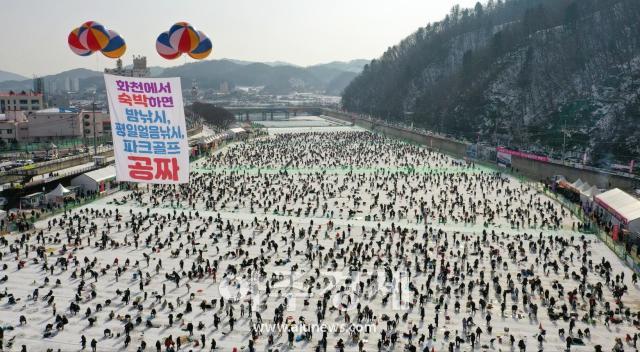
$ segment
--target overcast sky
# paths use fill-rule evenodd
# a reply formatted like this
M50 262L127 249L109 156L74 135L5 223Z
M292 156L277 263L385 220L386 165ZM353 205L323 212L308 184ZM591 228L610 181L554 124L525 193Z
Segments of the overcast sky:
M36 0L32 1L9 1L1 3L0 18L3 33L0 37L0 69L28 76L50 74L78 67L97 69L115 65L113 61L99 54L88 57L78 57L69 50L66 42L68 33L85 21L94 20L120 33L127 42L128 50L123 58L126 64L131 63L132 54L146 54L150 65L170 66L185 63L184 56L174 61L163 60L155 51L155 39L160 32L165 31L176 21L188 21L197 29L204 31L213 41L214 53L209 58L229 58L253 61L284 61L304 66L338 60L369 59L380 56L386 48L395 44L421 26L442 19L454 4L470 8L478 0L111 0L107 1L91 0Z

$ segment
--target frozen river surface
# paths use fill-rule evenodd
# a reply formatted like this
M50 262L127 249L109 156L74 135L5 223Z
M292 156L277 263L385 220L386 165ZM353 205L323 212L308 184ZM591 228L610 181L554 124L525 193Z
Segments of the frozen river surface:
M42 220L28 233L5 235L0 248L2 255L0 318L4 351L80 350L83 335L89 351L94 340L97 351L152 350L209 350L214 342L219 351L347 350L488 351L562 351L570 344L574 351L613 350L615 343L631 351L637 329L640 294L629 269L595 237L572 231L578 220L531 185L428 150L329 122L300 127L297 121L292 127L277 126L267 138L231 145L193 164L190 184L180 187L140 187L137 191L119 192L66 214Z

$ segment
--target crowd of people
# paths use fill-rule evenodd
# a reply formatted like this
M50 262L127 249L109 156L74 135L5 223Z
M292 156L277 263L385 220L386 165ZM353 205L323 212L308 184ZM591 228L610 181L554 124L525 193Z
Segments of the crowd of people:
M81 208L39 221L33 229L0 237L0 350L185 351L215 350L234 351L439 351L482 350L557 351L561 350L614 351L635 350L640 322L640 298L636 275L594 237L573 231L580 223L570 212L537 191L535 187L494 171L426 149L355 129L347 132L286 133L233 144L192 165L191 182L178 186L141 186L134 190L122 191Z

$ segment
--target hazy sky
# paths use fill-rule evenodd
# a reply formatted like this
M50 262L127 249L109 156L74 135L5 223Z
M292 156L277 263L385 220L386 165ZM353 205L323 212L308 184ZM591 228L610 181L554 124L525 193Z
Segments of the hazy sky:
M127 42L127 52L123 58L126 64L131 63L132 54L146 54L150 65L170 66L185 63L184 57L171 61L164 60L155 53L155 38L177 21L188 21L196 28L203 31L212 39L214 51L210 58L229 58L253 61L285 61L300 65L308 65L338 60L361 58L369 59L380 56L386 48L395 44L421 26L442 19L454 3L469 8L478 0L111 0L107 1L91 0L36 0L32 1L9 1L0 3L0 21L3 31L0 37L0 69L28 76L50 74L73 68L84 67L93 69L113 66L115 62L98 53L88 57L78 57L67 48L67 34L86 20L94 20L120 33Z

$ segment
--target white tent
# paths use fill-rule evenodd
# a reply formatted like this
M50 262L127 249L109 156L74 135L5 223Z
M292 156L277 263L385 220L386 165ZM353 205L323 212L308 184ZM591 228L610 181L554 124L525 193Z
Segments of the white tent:
M580 186L576 188L581 192L581 193L591 188L591 184L590 186L587 182L585 182Z
M610 214L612 223L617 224L622 224L628 229L635 232L640 232L640 201L632 196L617 188L616 188L594 196L594 200L599 206Z
M581 192L580 197L582 202L586 202L590 203L593 199L593 197L601 193L600 189L599 189L595 186L591 186L591 187L582 191Z
M111 181L115 180L116 176L116 171L115 167L111 165L106 167L88 172L83 174L76 177L71 180L71 185L75 186L79 186L85 191L91 191L95 192L104 191L108 189Z
M62 184L58 184L58 186L53 190L45 195L45 198L47 202L57 201L58 202L63 200L64 198L68 197L72 197L74 196L74 192L65 188Z
M551 178L557 182L564 181L566 181L566 177L562 175L556 175Z
M573 183L571 185L574 189L579 190L579 188L585 183L580 179L577 180Z

